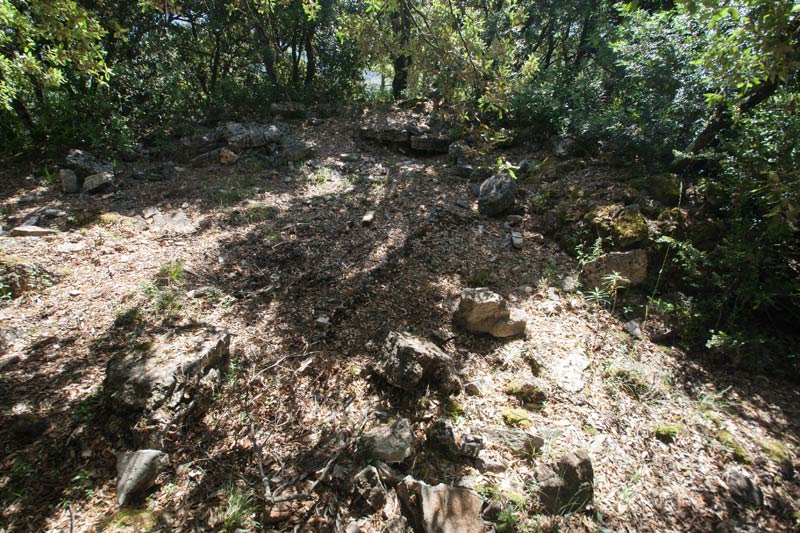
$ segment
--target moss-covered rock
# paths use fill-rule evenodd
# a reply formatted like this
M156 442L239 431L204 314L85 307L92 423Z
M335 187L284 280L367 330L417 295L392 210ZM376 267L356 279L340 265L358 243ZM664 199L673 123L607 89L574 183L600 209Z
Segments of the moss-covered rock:
M517 408L507 408L502 411L501 415L504 422L505 423L510 426L526 429L531 427L533 422L529 414L526 410Z
M665 443L669 444L675 441L677 437L682 431L682 427L679 425L660 425L655 428L654 433L657 439Z
M507 394L515 397L527 407L540 408L548 398L549 388L545 380L533 378L535 379L516 380L506 385L503 390Z
M651 197L664 205L673 206L679 203L681 195L681 180L674 174L665 173L638 178L631 181L631 185L639 189L644 191Z
M777 463L790 459L791 453L788 447L783 442L773 439L767 439L759 442L759 444L767 457Z
M602 236L611 237L617 246L624 248L646 241L649 235L647 220L635 206L624 207L618 204L613 204L594 209L586 215L586 219L596 226Z
M750 455L742 445L733 435L733 434L726 430L720 430L717 434L717 440L732 452L734 460L743 464L750 464L752 461Z
M667 376L655 369L639 362L627 360L619 360L614 362L606 369L604 376L614 385L618 386L626 393L637 399L660 397L668 393L668 383Z

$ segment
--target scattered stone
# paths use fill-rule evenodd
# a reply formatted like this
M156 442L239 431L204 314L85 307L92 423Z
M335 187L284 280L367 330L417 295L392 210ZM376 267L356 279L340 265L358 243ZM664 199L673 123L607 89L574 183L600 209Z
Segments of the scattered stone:
M475 380L464 384L464 391L466 395L472 396L476 396L480 397L484 395L484 380Z
M564 357L560 357L556 363L551 369L552 374L558 386L565 391L573 393L578 393L583 389L584 385L582 374L590 365L590 361L584 354L579 351L575 351L568 354Z
M484 524L481 514L483 503L482 498L473 490L462 487L453 487L441 484L432 487L407 475L397 487L397 493L403 505L405 511L416 531L431 533L484 533Z
M580 276L582 285L591 288L604 286L603 278L615 272L628 280L628 283L621 283L620 286L634 286L642 283L646 280L648 263L646 251L642 249L630 250L632 251L606 253L584 265Z
M461 390L461 386L457 377L453 375L452 360L449 355L432 343L414 336L408 333L393 332L388 335L384 345L382 359L375 367L375 371L393 386L409 391L414 391L421 385L430 385L446 393L455 393Z
M578 287L578 281L572 276L566 276L562 279L561 286L562 290L569 293L573 293L577 291Z
M320 329L324 330L330 327L331 323L330 318L326 315L321 315L316 319L315 324L318 329Z
M500 338L524 334L526 327L526 316L521 311L508 308L507 303L502 297L486 288L470 288L463 291L461 297L458 308L453 317L454 324L471 332L478 333L487 333Z
M593 502L593 469L591 461L586 451L581 450L565 455L554 465L540 465L535 472L541 503L549 514L570 514L581 510Z
M386 490L381 482L379 474L377 470L374 466L368 466L359 472L354 478L354 490L362 497L369 507L376 511L380 510L386 504L387 498Z
M523 237L521 233L519 232L511 232L511 240L513 247L517 249L521 249L523 246Z
M666 444L670 444L674 442L679 434L681 433L682 429L680 425L660 425L655 428L654 433L656 438L662 442Z
M181 337L163 337L152 343L135 345L112 356L107 365L104 386L106 402L115 416L125 421L130 417L135 426L129 426L137 440L147 440L152 430L164 429L188 416L199 405L194 401L198 396L198 392L204 388L203 379L213 371L222 369L229 359L231 335L212 335L207 333ZM144 433L139 435L135 422L141 417L145 417L147 424L140 424Z
M155 217L155 216L160 214L160 210L156 207L152 206L145 208L142 213L143 218L145 219L149 219Z
M19 226L10 230L10 235L13 237L25 237L29 236L36 237L41 237L57 233L53 229L40 227L39 226L23 225L24 226Z
M524 409L514 408L506 408L501 412L501 416L504 422L508 425L525 429L531 427L533 423L529 412Z
M67 212L63 210L50 208L44 210L44 216L48 218L59 218L67 216Z
M101 173L90 175L84 179L83 188L83 192L91 194L101 192L109 187L113 182L114 176L113 172L101 172Z
M517 188L516 180L505 174L497 174L485 180L480 187L478 202L479 210L482 215L491 217L498 216L503 214L513 207Z
M488 504L484 510L482 515L484 519L489 522L498 522L502 513L503 513L504 509L500 501L496 500L491 500Z
M462 439L460 450L461 455L472 458L478 458L485 446L483 438L477 435L465 435Z
M17 355L6 355L1 357L0 358L0 371L4 371L7 368L11 367L20 361L20 357ZM5 343L0 339L0 348L5 349Z
M31 443L44 433L48 427L47 421L42 417L28 413L23 413L12 417L9 428L11 433L15 439L24 444Z
M725 482L734 500L740 504L747 507L759 507L763 506L763 492L753 481L750 477L745 474L741 469L735 468L730 468L725 475Z
M268 145L275 144L284 144L288 138L288 128L285 124L277 123L273 124L243 123L229 122L217 129L226 140L230 148L234 150L242 150L246 148L257 148Z
M452 426L449 422L442 420L438 420L431 425L426 432L426 444L430 447L450 457L456 457L459 453L459 448Z
M77 175L72 169L60 169L58 175L62 188L62 192L69 194L76 194L81 192L81 185Z
M506 468L504 464L490 457L486 450L481 450L478 455L475 462L476 466L480 471L485 472L499 473L505 470Z
M508 225L512 227L515 227L520 225L523 221L523 217L520 215L508 215L507 220Z
M169 456L162 451L150 449L144 449L132 452L120 452L116 453L117 463L117 500L120 507L128 504L135 497L153 486L161 468L169 462Z
M466 200L462 199L456 199L456 201L454 202L456 206L469 210L471 206L470 207L470 203Z
M407 419L400 419L391 424L386 424L378 426L369 431L364 434L364 444L371 456L386 463L400 463L410 456L413 452L413 436L411 431L411 427Z
M205 153L210 151L216 147L223 137L221 128L216 130L208 132L202 132L182 138L179 142L180 149L179 152L183 159L190 158L199 154Z
M313 157L315 148L313 144L302 142L296 142L286 145L281 154L281 156L284 160L292 162L299 161L303 161Z
M114 167L113 163L99 159L87 152L73 148L65 158L67 166L74 170L78 175L85 176L106 173L114 173Z
M531 378L515 381L509 384L503 389L505 393L515 397L528 408L541 408L549 395L548 391L549 387L545 380L538 378Z
M376 212L374 211L368 211L362 218L362 226L367 227L371 226L375 218Z
M623 325L623 330L635 338L640 340L644 338L643 332L642 332L640 324L638 320L630 320Z
M197 230L196 226L189 218L184 211L180 210L171 214L166 214L158 213L152 217L151 229L167 233L187 234L193 233Z

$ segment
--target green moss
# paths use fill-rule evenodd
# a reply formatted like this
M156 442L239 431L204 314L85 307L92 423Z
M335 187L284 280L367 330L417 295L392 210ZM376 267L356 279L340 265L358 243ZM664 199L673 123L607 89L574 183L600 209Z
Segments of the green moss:
M598 208L588 213L584 219L596 225L602 236L610 236L619 246L629 246L644 241L649 237L647 219L637 210L623 208L619 203Z
M717 440L731 451L735 460L740 463L747 464L751 463L750 455L737 439L727 430L720 430L717 434Z
M502 411L501 415L503 420L507 425L526 429L532 426L532 421L528 412L524 409L512 408L507 408Z
M654 432L657 439L663 442L668 444L674 442L677 437L682 431L682 427L679 425L660 425L655 428Z
M661 203L667 205L678 205L681 193L681 183L679 178L673 174L661 174L648 176L636 179L631 182L634 187L646 191L649 196Z
M105 518L100 522L100 531L129 531L148 532L154 529L158 522L161 513L154 511L143 509L121 509L112 515Z
M445 404L444 408L446 415L450 418L457 419L465 414L465 410L461 404L455 401L451 400Z
M110 226L122 220L124 217L118 213L112 212L108 212L106 213L102 213L97 216L97 223L103 226Z
M779 463L790 458L791 457L791 453L787 446L778 440L772 439L769 439L759 442L759 444L766 455L775 462Z

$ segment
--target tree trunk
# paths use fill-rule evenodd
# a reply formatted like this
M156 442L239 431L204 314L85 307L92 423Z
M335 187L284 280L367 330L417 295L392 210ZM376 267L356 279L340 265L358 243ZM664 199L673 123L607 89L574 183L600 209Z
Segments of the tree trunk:
M313 85L316 69L316 55L313 41L315 30L315 25L311 24L307 30L305 39L306 59L307 59L306 66L305 86L309 87Z

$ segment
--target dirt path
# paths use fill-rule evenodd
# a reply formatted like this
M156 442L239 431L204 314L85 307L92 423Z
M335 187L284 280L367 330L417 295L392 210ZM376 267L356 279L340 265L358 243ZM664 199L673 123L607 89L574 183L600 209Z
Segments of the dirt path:
M412 422L417 452L400 469L430 483L467 484L514 512L500 526L583 531L676 531L793 530L798 524L800 489L796 472L800 395L795 387L766 377L714 372L677 349L637 340L622 331L620 320L560 287L564 276L576 275L577 265L525 215L522 249L512 247L504 219L481 218L467 182L455 175L445 156L417 158L357 141L353 125L329 118L318 125L292 123L293 136L317 144L312 160L276 169L253 159L230 166L187 167L172 180L152 183L126 179L117 194L82 197L61 195L54 184L22 179L20 167L9 167L0 206L8 219L19 221L47 206L69 212L55 223L63 230L50 237L0 237L0 257L45 269L33 290L0 304L0 326L8 340L4 355L20 359L0 372L0 531L70 530L222 530L226 528L326 531L357 521L362 531L380 531L393 512L365 512L354 502L347 483L364 464L360 457L335 454L366 418L368 427L383 417L404 416ZM150 496L133 510L117 511L114 451L125 446L105 425L103 381L108 358L128 345L193 327L233 333L233 359L203 416L163 441L171 462ZM516 380L532 378L538 366L551 387L545 405L526 413L530 430L546 439L540 456L518 458L499 447L488 450L501 471L481 471L425 447L425 431L435 420L448 419L458 436L503 424L503 410L521 406L505 389ZM386 389L369 371L390 331L408 331L435 342L455 358L464 381L482 379L482 396L461 395L449 403L430 393L413 398ZM534 466L580 448L589 450L595 473L595 501L589 511L559 518L540 514L533 477ZM453 330L450 317L462 288L487 285L529 315L527 338L498 341ZM764 492L765 506L750 510L733 502L724 475L737 461ZM337 458L329 479L315 486L314 496L264 509L262 467L272 492L304 492L331 458ZM580 392L561 387L556 368L575 354L589 358ZM185 214L194 228L185 234L162 231L140 216L150 207L164 215ZM46 431L30 438L13 423L28 413L46 422ZM669 444L654 436L658 426L673 426L678 435ZM376 211L372 224L361 224L367 211ZM531 194L521 200L530 208Z

